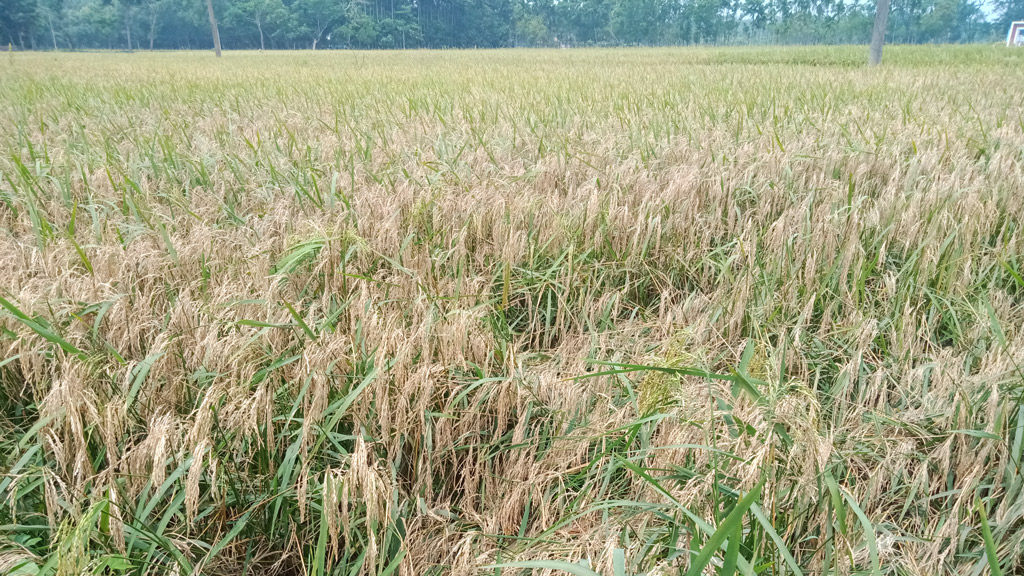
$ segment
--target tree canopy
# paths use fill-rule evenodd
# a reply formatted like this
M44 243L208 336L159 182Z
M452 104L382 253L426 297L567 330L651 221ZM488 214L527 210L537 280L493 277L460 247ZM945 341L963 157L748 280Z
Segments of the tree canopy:
M415 48L545 46L796 43L867 43L871 33L874 2L859 0L213 0L225 49ZM0 0L0 38L19 49L196 49L212 47L204 0ZM1009 21L1024 18L1024 0L999 0L987 11L979 0L893 0L886 39L896 43L946 43L987 41L1001 38Z

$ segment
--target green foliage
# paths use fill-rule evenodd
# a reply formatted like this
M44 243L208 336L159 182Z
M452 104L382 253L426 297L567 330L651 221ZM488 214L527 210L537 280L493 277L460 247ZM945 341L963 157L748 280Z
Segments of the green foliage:
M824 2L747 0L739 3L720 0L573 0L565 1L485 0L449 1L445 0L215 0L223 44L227 49L308 49L313 48L388 49L461 47L730 44L835 44L867 42L873 21L873 4ZM0 32L4 40L21 49L68 49L207 48L211 43L204 3L173 0L8 0L0 14ZM1003 2L995 13L987 12L977 0L896 1L892 5L889 40L898 43L965 43L995 40L1004 34L1010 18L1024 18L1014 0Z
M611 27L614 37L624 44L657 44L662 42L663 34L662 27L664 23L667 9L660 0L617 0L610 16Z

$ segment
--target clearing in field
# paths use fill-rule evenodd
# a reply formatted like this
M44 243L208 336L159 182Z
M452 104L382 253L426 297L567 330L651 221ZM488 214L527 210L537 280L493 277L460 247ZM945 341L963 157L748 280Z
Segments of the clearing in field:
M1024 52L992 47L893 47L882 68L866 69L864 48L245 54L10 54L0 69L0 574L504 575L566 573L614 576L697 574L1021 574L1024 569L1024 370Z

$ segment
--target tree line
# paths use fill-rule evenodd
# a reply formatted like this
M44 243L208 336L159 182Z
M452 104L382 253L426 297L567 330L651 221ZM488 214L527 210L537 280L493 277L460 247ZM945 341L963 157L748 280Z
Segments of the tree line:
M874 1L856 0L212 0L225 49L430 48L725 44L868 43L874 16ZM212 47L206 0L0 0L0 34L12 48L69 50L92 49L204 49ZM960 43L998 40L1013 19L1024 19L1024 0L1000 0L986 7L980 0L892 0L886 40L898 43Z

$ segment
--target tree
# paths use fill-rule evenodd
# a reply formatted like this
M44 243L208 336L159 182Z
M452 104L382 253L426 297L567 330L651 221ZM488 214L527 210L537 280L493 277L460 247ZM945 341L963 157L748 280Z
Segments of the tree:
M377 28L376 41L375 46L383 48L398 48L405 49L410 46L419 46L422 40L422 35L418 23L412 13L412 7L405 3L393 11L390 17L386 17L379 21Z
M162 20L170 15L174 14L173 7L170 5L173 0L144 0L143 6L149 24L148 39L149 50L153 50L159 24Z
M303 33L312 42L312 48L314 51L327 30L332 30L344 15L343 7L338 0L297 0L292 7L292 12L296 17Z
M73 49L139 47L147 36L149 48L209 48L218 51L222 35L238 47L268 49L285 47L320 48L325 44L360 48L471 47L746 43L766 40L787 43L870 43L877 31L881 42L986 42L1005 32L1009 20L1024 19L1024 0L995 0L991 10L982 7L983 0L882 0L877 4L864 0L205 0L0 0L0 44L8 42L21 48Z
M450 34L453 45L465 47L493 47L506 46L512 37L513 16L512 11L512 4L506 0L460 0L454 4L456 17L453 22Z
M735 21L727 17L727 0L689 0L680 6L676 19L677 23L677 38L686 44L703 43L717 43L719 39L728 35L736 25Z
M0 12L0 28L8 39L8 43L19 46L23 49L30 47L34 48L34 32L40 21L40 13L39 6L36 0L4 0ZM26 38L30 43L26 46Z
M987 21L985 13L980 3L970 0L959 0L957 7L957 13L954 19L954 27L951 38L951 42L972 42L984 39L993 32L992 25Z
M217 22L214 11L213 0L206 0L207 8L210 24L216 58L221 58L221 46L219 32Z
M743 0L740 5L743 15L747 18L754 29L764 29L770 20L770 4L765 0Z
M661 26L664 21L664 8L659 0L618 0L611 13L611 26L613 34L618 41L628 44L648 44L657 43L661 38Z
M243 23L255 26L259 37L259 46L261 50L265 50L265 29L278 30L287 23L291 16L281 0L236 0L231 6L224 20L231 24Z
M930 42L949 42L953 36L960 0L935 0L934 4L923 14L919 21L918 26L921 41Z
M545 22L555 42L562 44L594 44L613 41L610 26L611 15L616 0L560 0L556 2L545 0L546 4L539 4L539 12L545 16Z
M119 37L120 25L120 20L114 5L93 0L76 0L66 5L63 23L66 31L69 46L73 49L81 47L93 47L112 48L112 41Z
M528 6L522 3L517 3L514 8L514 33L513 46L541 46L550 44L550 33L541 15L531 12Z
M125 36L127 44L127 48L130 52L133 48L131 31L134 20L135 10L139 4L139 0L114 0L115 7L120 12L124 28Z
M1024 0L995 0L995 12L998 16L996 22L999 32L1005 35L1013 21L1024 20Z
M890 7L890 0L877 0L876 9L876 13L869 53L869 65L876 66L880 64L882 59L882 52Z
M56 31L54 27L54 21L60 22L63 20L62 15L64 9L63 0L40 0L39 7L41 13L45 18L48 29L49 30L54 50L59 50Z
M367 48L374 46L377 41L378 31L374 19L367 14L360 5L351 1L345 16L346 23L336 30L336 34L345 38L346 45L350 47Z

